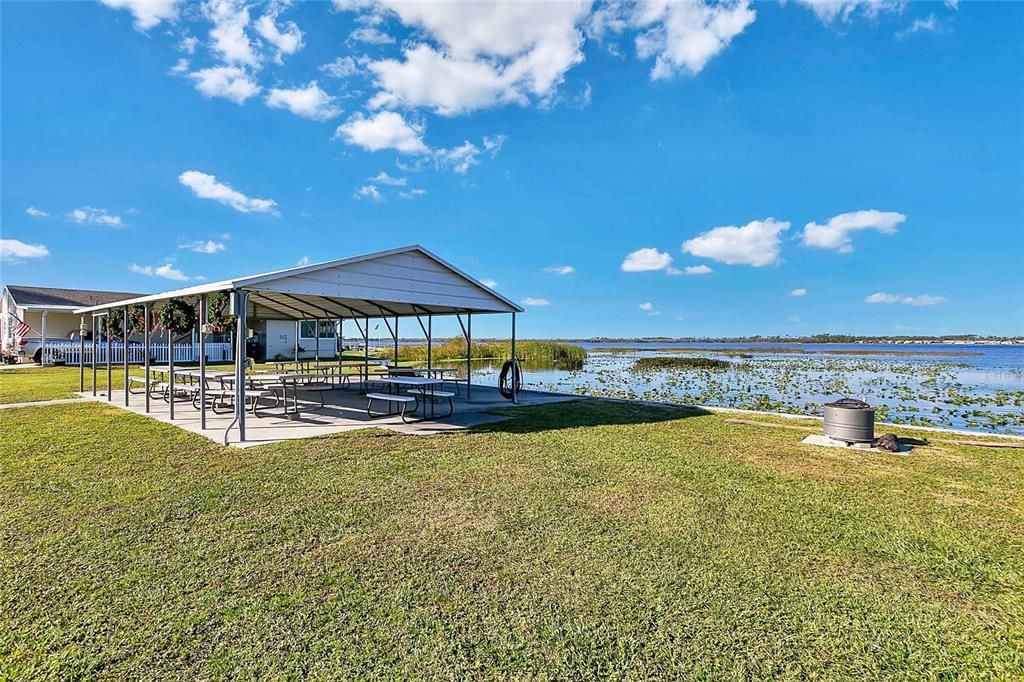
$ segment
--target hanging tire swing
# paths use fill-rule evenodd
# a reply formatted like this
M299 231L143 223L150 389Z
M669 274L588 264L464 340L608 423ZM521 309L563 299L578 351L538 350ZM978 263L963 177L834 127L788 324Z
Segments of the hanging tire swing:
M509 360L503 366L499 376L499 391L502 397L508 400L512 400L516 394L520 393L523 387L522 373L518 361Z

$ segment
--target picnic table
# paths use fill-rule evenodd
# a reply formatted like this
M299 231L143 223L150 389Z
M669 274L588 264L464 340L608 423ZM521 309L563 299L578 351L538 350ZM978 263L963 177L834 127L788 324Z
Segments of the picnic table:
M453 367L431 367L433 368L422 367L388 366L387 370L391 375L398 376L429 376L433 378L443 378L444 374L454 373L458 373L460 369Z
M165 367L155 367L151 366L149 370L156 381L150 381L150 394L155 397L160 397L166 402L170 402L170 371ZM177 385L176 384L173 399L191 400L193 391L198 390L193 387L194 381L189 384ZM176 368L173 372L175 377L189 377L189 372L194 372L197 380L199 375L198 370L181 370ZM136 378L132 382L145 384L145 378Z
M311 391L318 392L320 396L320 409L324 406L323 391L332 388L331 384L315 381L324 377L318 372L272 373L274 372L247 372L246 377L246 383L254 390L270 390L275 392L281 390L280 398L284 403L284 413L286 417L295 417L300 411L297 395L299 391ZM234 385L234 375L219 378L223 385ZM292 396L292 408L289 410L288 399L289 388Z
M372 416L371 408L373 400L380 400L388 403L388 415L393 414L393 403L400 404L402 408L400 413L404 422L408 421L405 417L405 405L408 400L408 396L396 395L395 391L404 387L408 388L408 393L422 397L425 404L428 400L430 404L430 418L436 418L435 405L435 399L439 397L448 398L450 409L446 417L451 415L454 411L453 400L454 394L449 392L438 391L437 386L443 383L443 379L417 376L391 376L381 378L380 382L388 386L388 394L372 393L367 393L368 400L367 413ZM426 403L420 412L421 420L426 418Z

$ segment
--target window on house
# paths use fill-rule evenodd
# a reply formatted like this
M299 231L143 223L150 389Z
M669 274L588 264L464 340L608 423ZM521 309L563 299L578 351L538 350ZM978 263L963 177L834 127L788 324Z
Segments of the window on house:
M320 320L320 331L319 335L321 339L333 338L335 335L336 322L328 320ZM300 323L300 338L313 340L315 336L316 325L316 321L304 321Z

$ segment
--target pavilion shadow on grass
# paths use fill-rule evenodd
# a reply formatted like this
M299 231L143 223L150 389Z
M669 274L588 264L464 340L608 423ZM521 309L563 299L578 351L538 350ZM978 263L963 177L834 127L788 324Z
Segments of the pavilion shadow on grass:
M506 313L511 315L511 357L516 362L516 316L523 308L418 245L232 279L80 309L82 330L86 331L86 315L92 315L92 344L95 352L97 323L116 309L122 313L124 339L129 336L129 309L142 305L144 312L143 366L145 370L145 412L150 413L150 351L155 305L176 299L198 309L200 376L198 384L201 428L207 429L206 328L209 298L221 292L229 294L232 313L238 313L234 328L234 418L223 434L226 444L230 430L237 426L240 442L245 442L246 409L246 350L250 320L313 321L319 338L321 321L336 322L335 333L340 335L343 320L354 320L363 344L363 378L369 377L369 319L383 318L393 338L396 359L399 345L399 319L414 318L427 341L427 368L432 368L432 318L446 315L457 319L467 343L466 376L466 399L471 400L472 315ZM174 352L168 352L169 418L174 421ZM127 351L123 362L125 407L129 405L129 364ZM110 352L106 364L108 401L112 400ZM92 393L96 396L96 353L92 363ZM80 365L80 391L85 392L85 364ZM337 338L339 373L342 367L342 338ZM170 342L174 332L165 331Z

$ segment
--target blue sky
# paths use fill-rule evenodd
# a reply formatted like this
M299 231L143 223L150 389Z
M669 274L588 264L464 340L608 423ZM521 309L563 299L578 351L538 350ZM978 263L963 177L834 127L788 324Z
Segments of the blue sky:
M1024 334L1024 3L858 2L570 4L404 4L366 0L313 4L107 0L103 3L2 3L2 278L4 282L147 292L418 242L527 307L519 333L529 337L847 333L884 334ZM479 321L478 334L506 334L507 320Z

